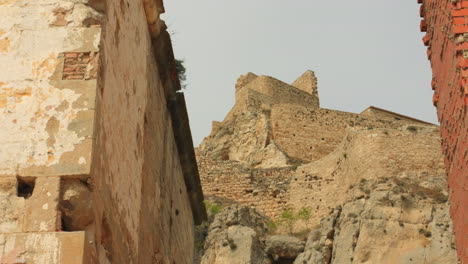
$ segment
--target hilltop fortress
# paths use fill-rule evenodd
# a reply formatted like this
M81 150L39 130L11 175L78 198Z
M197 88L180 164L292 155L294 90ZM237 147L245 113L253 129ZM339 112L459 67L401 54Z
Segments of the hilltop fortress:
M198 150L224 160L232 160L247 163L254 168L264 168L291 165L318 160L331 153L343 139L350 129L374 129L385 128L394 129L411 125L436 128L435 125L419 120L375 107L370 107L358 114L320 108L317 85L317 79L313 71L307 71L290 85L268 76L258 76L252 73L241 76L238 80L236 86L236 103L223 122L214 121L211 134L203 141Z
M313 250L298 257L297 263L392 263L457 263L448 211L446 175L440 149L439 129L436 125L375 107L370 107L358 114L320 108L316 75L311 71L307 71L290 85L268 76L258 76L252 73L241 76L237 81L235 105L222 122L214 122L211 134L204 140L196 151L202 185L206 201L223 205L240 204L256 209L275 221L287 210L299 211L304 208L311 209L311 215L306 224L296 226L296 232L306 227L320 230L327 221L334 224L328 230L333 235L324 238L328 244L319 248L320 256ZM202 263L222 263L232 253L222 251L209 242ZM435 239L424 236L420 230L429 230Z

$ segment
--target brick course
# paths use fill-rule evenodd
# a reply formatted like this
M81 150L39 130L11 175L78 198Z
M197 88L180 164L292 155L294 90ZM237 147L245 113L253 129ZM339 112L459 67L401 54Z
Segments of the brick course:
M99 53L95 52L67 52L62 54L64 58L64 64L62 78L64 80L88 80L97 78L97 68L99 57Z
M433 73L432 87L434 91L433 103L437 107L439 120L441 124L442 147L445 158L445 162L449 178L449 185L451 189L451 213L454 224L458 253L462 263L468 263L468 215L468 195L467 191L468 183L468 117L467 113L468 99L468 1L418 0L421 5L422 24L426 25L422 30L427 32L422 42L428 47L428 59L430 60Z
M203 151L197 151L197 157L204 194L207 198L217 197L222 199L228 203L238 203L253 207L271 218L276 218L287 207L286 203L289 197L288 188L290 182L297 167L292 167L265 169L253 169L246 166L239 162L230 160L221 160L211 156L207 153Z

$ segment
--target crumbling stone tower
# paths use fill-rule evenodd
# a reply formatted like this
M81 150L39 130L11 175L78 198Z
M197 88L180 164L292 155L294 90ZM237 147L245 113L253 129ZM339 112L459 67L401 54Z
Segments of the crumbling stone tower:
M180 87L175 66L170 39L163 21L158 16L165 11L161 0L128 1L76 0L56 1L7 0L0 2L0 62L4 67L0 74L0 206L0 259L23 259L28 263L43 264L66 263L192 263L193 225L206 218L183 94L175 93Z
M236 104L231 112L235 112L245 107L262 107L259 105L264 105L264 107L269 108L274 104L285 103L297 104L316 109L319 108L319 101L317 85L317 79L313 71L308 70L302 75L292 84L290 85L269 76L258 76L253 73L248 73L239 77L235 87L236 89Z
M297 88L312 95L316 98L317 102L318 107L319 106L318 85L317 77L316 77L314 71L308 70L306 72L297 79L291 84L292 86Z

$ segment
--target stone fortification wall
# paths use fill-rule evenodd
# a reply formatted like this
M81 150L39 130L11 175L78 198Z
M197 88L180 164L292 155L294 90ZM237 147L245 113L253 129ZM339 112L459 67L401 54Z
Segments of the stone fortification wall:
M267 108L274 104L284 103L288 103L302 105L306 107L317 108L319 107L319 102L318 95L315 88L314 92L307 92L278 80L268 76L258 76L250 73L240 77L236 86L236 107L240 109L242 108L262 105ZM312 77L307 75L305 76L301 76L296 82L299 87L306 86L305 84L307 80L303 80L300 78Z
M272 137L279 146L284 151L292 158L304 161L312 161L320 159L332 152L341 141L346 134L349 128L364 128L370 130L380 128L394 129L406 126L429 126L424 122L407 118L402 118L396 115L389 115L372 116L325 109L319 109L307 108L294 104L276 104L271 109Z
M404 120L410 123L418 123L432 126L436 124L427 122L410 117L406 116L393 112L383 109L372 106L370 106L359 114L360 116L364 117L368 116L377 119L387 119Z
M295 98L296 92L289 96L273 91L293 91L303 94L307 94L297 88L285 84L270 77L258 77L252 74L248 74L240 78L236 87L237 97L235 105L223 122L214 122L211 134L200 145L197 156L203 188L206 196L220 198L254 207L274 219L291 204L286 205L290 195L298 195L294 191L288 192L290 184L297 180L295 168L305 163L320 161L335 152L350 131L378 131L388 135L394 130L410 133L421 131L438 131L436 126L428 123L383 110L370 115L368 111L364 114L357 114L318 108L309 102L291 100L287 98ZM316 77L309 72L302 76L294 83L301 87L316 87ZM314 175L309 175L312 182L319 181ZM327 179L323 184L330 185L333 179ZM322 207L322 213L331 208ZM313 188L321 186L313 184ZM303 193L311 191L307 188ZM310 186L310 182L303 186ZM306 200L301 204L308 204ZM314 97L309 95L309 99Z
M445 162L449 178L449 184L451 191L451 213L454 224L458 253L463 263L468 263L468 239L466 235L468 228L467 216L468 212L468 202L466 192L466 188L468 181L468 88L467 84L468 76L468 59L467 55L468 47L468 1L418 0L421 5L420 14L423 19L421 23L421 31L427 32L423 39L424 45L428 46L427 55L430 60L433 74L432 85L434 92L433 103L437 108L438 116L441 126L442 147L445 158Z
M169 35L158 15L165 11L161 1L41 1L14 0L0 2L0 63L9 67L0 73L0 122L2 126L0 134L0 204L3 209L0 219L0 260L23 258L27 263L44 264L67 263L191 263L193 252L193 225L206 219L198 173L183 95L176 92L180 87Z
M96 245L93 249L96 257L100 262L104 258L113 263L191 263L193 254L193 227L206 217L202 203L202 196L188 122L183 95L176 92L180 87L170 40L164 22L159 19L159 15L164 9L161 2L146 1L143 9L141 4L129 1L121 1L117 4L108 4L106 12L106 20L102 43L103 54L100 84L97 94L97 111L95 152L92 173L96 190L93 194L95 205L94 209L96 217Z
M256 94L257 98L267 97L272 103L257 103L251 95L250 107L239 107L239 100L224 121L215 123L211 135L204 140L200 146L197 155L202 182L208 200L224 204L239 203L256 209L270 217L272 229L278 223L276 232L287 232L298 235L309 232L306 250L294 263L394 263L457 263L457 258L448 211L448 194L443 159L440 150L439 128L432 124L385 110L372 107L360 114L356 114L319 108L299 103L283 103L280 98L274 99L262 87L245 92L241 90L237 93ZM245 88L255 84L256 76L248 75L240 79L241 84L246 83ZM315 87L316 80L304 82L302 88ZM220 228L217 223L212 230ZM219 245L219 252L225 250ZM207 251L208 257L214 253Z
M291 84L291 86L292 86L312 95L312 96L316 98L317 102L316 103L318 107L319 105L318 84L318 80L313 71L309 70L308 70Z
M286 209L286 203L288 199L287 189L295 171L295 167L276 168L268 169L252 169L236 161L216 159L203 152L198 151L197 156L204 194L207 198L216 200L222 197L221 202L226 205L233 203L240 203L255 208L260 212L272 218L276 218L282 212Z

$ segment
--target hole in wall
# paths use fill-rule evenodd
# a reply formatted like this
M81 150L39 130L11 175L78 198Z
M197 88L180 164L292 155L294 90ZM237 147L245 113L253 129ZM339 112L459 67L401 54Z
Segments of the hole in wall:
M60 197L59 208L61 215L61 221L62 231L82 231L87 229L94 221L94 214L92 208L92 203L91 190L86 181L78 179L61 179L61 193Z
M17 196L20 197L27 199L32 196L33 192L35 187L36 177L17 177L17 183L18 181L17 190Z

